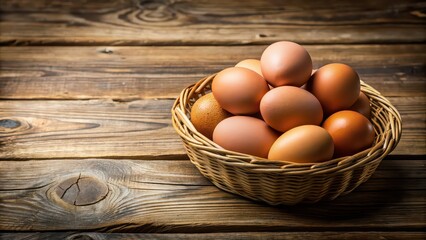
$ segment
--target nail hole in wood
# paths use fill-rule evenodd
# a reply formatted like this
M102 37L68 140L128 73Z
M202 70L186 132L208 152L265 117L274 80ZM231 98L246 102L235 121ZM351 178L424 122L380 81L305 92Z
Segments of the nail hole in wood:
M113 52L113 50L106 48L102 50L99 52L106 54L112 54Z

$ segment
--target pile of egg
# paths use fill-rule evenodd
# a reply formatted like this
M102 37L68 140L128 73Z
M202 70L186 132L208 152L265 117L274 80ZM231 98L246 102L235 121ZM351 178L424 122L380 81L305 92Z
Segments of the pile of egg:
M313 70L312 60L307 50L295 42L281 41L272 44L265 49L260 59L246 59L232 67L224 69L215 76L212 82L212 92L201 97L193 105L191 111L191 122L198 131L225 149L272 160L300 163L312 163L323 162L334 158L352 155L370 147L374 143L375 133L370 118L371 111L369 99L360 89L360 80L356 71L348 65L340 63L327 64L316 70Z

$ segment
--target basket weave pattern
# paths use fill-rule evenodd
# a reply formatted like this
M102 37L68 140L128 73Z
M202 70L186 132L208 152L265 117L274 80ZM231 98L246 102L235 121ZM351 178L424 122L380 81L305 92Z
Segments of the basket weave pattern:
M376 138L372 147L352 156L333 159L323 163L305 164L269 160L249 155L226 150L222 148L204 136L196 130L190 121L190 115L191 107L197 99L211 91L211 83L215 74L205 78L183 90L173 105L172 112L173 126L182 139L189 158L202 174L210 180L213 184L222 189L254 200L260 200L272 205L283 204L291 205L301 202L313 203L322 200L330 200L350 192L362 183L369 179L385 156L389 154L396 146L401 136L401 118L398 112L385 97L373 88L361 81L361 90L367 95L370 100L372 111L371 118L376 134Z

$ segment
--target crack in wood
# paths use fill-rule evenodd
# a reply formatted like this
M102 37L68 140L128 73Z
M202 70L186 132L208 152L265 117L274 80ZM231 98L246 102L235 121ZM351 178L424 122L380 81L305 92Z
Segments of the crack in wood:
M63 199L65 195L68 191L70 189L76 184L81 177L81 173L80 173L78 178L75 183L71 184L70 186L65 189L60 198ZM60 186L57 187L61 187L59 188L64 189Z
M104 183L93 177L83 176L81 172L77 177L70 178L60 183L56 188L56 194L62 201L75 206L83 206L95 204L105 199L110 191L109 187Z
M78 191L73 204L76 205L77 205L76 202L81 191L78 182L79 184L79 182L81 178L81 172L76 182L75 183L76 187L77 186Z

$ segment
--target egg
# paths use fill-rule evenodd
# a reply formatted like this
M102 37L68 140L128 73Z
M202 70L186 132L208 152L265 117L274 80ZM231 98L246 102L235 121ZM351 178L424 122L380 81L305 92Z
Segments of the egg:
M323 113L320 102L309 92L300 88L291 86L282 86L270 90L262 99L260 105L260 111L263 118L266 123L273 128L281 132L284 132L300 125L320 125L323 118Z
M334 151L334 147L332 138L326 130L316 125L304 125L302 126L296 127L282 134L272 145L268 155L268 159L273 160L278 160L299 163L314 163L323 162L332 159Z
M249 69L256 72L257 73L263 77L263 75L261 71L260 60L254 59L245 59L236 64L235 67L241 67Z
M312 60L305 48L296 43L287 41L281 41L272 44L266 48L262 54L260 62L261 62L261 69L264 77L269 84L275 87L287 85L299 87L306 83L311 75L312 69Z
M190 115L192 123L197 130L198 131L205 136L212 140L213 132L218 123L226 118L231 116L231 114L220 107L219 103L217 102L212 93L208 93L197 100L192 107Z
M348 110L344 110L335 113L326 119L322 125L325 130L327 130L333 139L334 144L335 148L335 157L349 156L371 147L373 143L375 138L375 134L373 126L371 122L363 115L357 112Z
M213 141L225 149L233 151L252 155L264 158L268 156L269 149L274 142L278 138L279 134L269 127L266 123L259 119L247 116L232 116L220 122L216 127L213 134Z
M330 115L335 112L347 109L355 103L360 93L360 80L356 71L346 64L336 63L332 63L319 68L311 77L306 86L306 89L312 93L320 102L326 115Z
M212 91L215 98L219 103L222 108L235 115L248 114L253 114L259 111L260 101L269 89L267 82L260 75L253 71L245 68L237 67L233 67L222 70L214 78L212 84Z
M360 94L357 100L348 110L350 110L358 112L362 114L367 118L370 119L371 115L371 111L370 102L367 96L362 92L360 92Z

